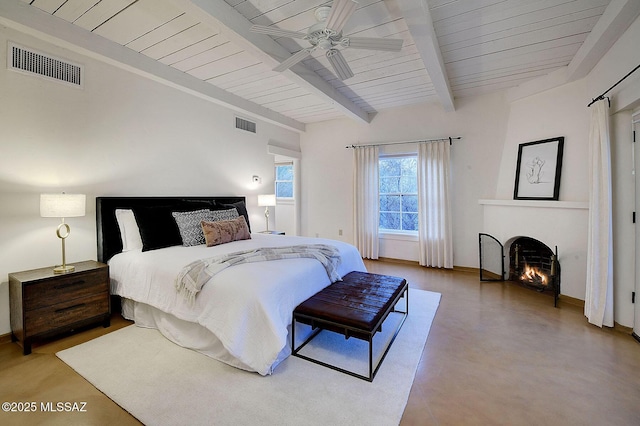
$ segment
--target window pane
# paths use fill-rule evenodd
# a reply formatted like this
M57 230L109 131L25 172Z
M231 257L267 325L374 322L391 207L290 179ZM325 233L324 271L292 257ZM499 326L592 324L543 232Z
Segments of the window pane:
M379 227L384 229L399 230L401 229L400 224L400 213L380 213L380 220Z
M417 178L414 172L414 175L403 175L400 180L400 192L407 193L417 193Z
M380 193L396 193L400 192L400 177L385 177L380 179Z
M276 182L276 197L292 198L293 196L293 183L291 182Z
M417 157L405 157L401 159L401 170L403 175L415 175L417 170Z
M417 213L418 211L418 199L417 195L403 195L402 198L402 211L404 212L408 212Z
M292 181L293 179L293 166L291 165L284 165L280 166L276 166L276 180L280 181L283 180L288 181Z
M401 173L401 166L400 162L398 158L387 158L379 160L379 177L395 176L399 176Z
M400 195L380 195L380 211L389 212L387 211L400 212Z
M418 214L416 213L403 213L402 216L402 229L405 230L417 231L418 229Z

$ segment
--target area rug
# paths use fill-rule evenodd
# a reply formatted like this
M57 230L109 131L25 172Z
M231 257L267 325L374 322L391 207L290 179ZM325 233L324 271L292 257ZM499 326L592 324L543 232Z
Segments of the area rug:
M57 353L58 357L133 416L146 425L174 425L178 424L201 425L396 425L400 422L420 359L440 300L440 293L409 289L409 315L372 383L327 368L291 355L277 367L273 375L265 377L231 367L196 352L179 347L166 339L155 330L129 326L80 345ZM368 343L352 338L348 340L335 333L323 332L305 349L308 354L354 369L368 368ZM393 323L400 315L392 313L374 339L376 356L380 356L385 341L390 339L396 327Z

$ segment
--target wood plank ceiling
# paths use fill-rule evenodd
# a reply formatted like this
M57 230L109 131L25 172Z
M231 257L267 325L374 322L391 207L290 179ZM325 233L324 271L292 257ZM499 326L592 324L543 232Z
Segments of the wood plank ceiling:
M377 111L413 104L443 100L427 71L432 64L425 65L421 47L403 14L408 14L406 0L359 0L357 9L344 28L344 34L349 36L402 38L405 42L400 53L345 49L343 54L356 76L344 81L337 79L324 54L316 52L302 63L307 72L314 73L327 83L327 88L315 92L312 82L291 79L291 74L271 71L276 62L268 63L247 45L256 46L255 41L239 42L237 29L217 26L214 19L207 20L205 7L211 4L220 10L227 8L247 24L272 25L282 29L305 32L315 22L314 9L332 3L322 0L224 0L163 0L20 0L63 20L254 103L302 123L316 122L345 116L345 108L365 112L360 116L373 117ZM418 18L424 20L424 32L433 31L442 61L440 72L454 99L512 87L569 65L612 0L427 0L428 6ZM274 41L292 54L309 45L304 41L278 37ZM226 16L217 18L225 24ZM271 38L264 34L254 37Z

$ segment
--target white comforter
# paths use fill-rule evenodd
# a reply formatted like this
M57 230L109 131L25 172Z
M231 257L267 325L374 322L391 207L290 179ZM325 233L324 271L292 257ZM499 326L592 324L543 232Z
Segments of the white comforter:
M316 259L288 259L236 265L217 274L206 284L196 298L195 304L191 304L176 291L175 281L182 268L195 260L260 247L274 247L301 244L327 244L335 246L340 251L342 259L338 272L342 277L351 271L366 271L362 258L356 248L343 242L325 239L257 234L251 234L252 238L207 248L203 245L191 247L179 246L145 252L127 252L116 255L109 261L112 293L127 298L150 305L183 320L200 324L212 332L221 342L229 353L250 368L263 375L271 374L274 363L287 344L288 327L292 320L292 312L297 305L328 285L330 281L324 268Z

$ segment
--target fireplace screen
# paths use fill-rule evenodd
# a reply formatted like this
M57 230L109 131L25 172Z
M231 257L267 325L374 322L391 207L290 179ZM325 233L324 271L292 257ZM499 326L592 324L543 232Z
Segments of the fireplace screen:
M480 281L503 281L505 276L504 264L503 245L491 235L480 233L479 236L479 248L480 258L479 262L480 266Z
M560 292L560 266L557 255L557 248L553 251L543 243L530 237L519 237L514 240L509 247L508 274L505 273L504 250L502 244L490 235L481 233L479 237L480 269L480 281L493 281L507 279L525 287L539 292L548 294L554 297L554 306L556 306Z

